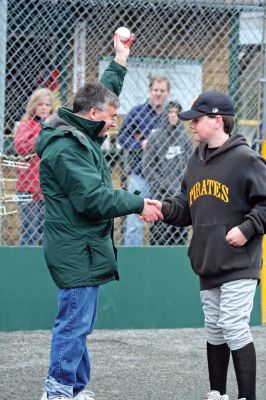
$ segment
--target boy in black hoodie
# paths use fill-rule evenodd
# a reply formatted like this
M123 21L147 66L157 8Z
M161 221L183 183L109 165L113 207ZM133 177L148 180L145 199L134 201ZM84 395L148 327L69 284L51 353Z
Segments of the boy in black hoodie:
M166 198L162 203L158 201L157 206L161 209L166 223L176 226L193 226L193 235L188 252L193 270L200 277L201 299L205 316L205 324L207 340L207 352L210 387L205 399L214 400L229 400L226 390L227 371L231 352L238 385L238 398L242 400L256 400L256 360L255 349L249 327L249 322L255 291L259 280L262 263L262 241L266 225L266 161L249 147L244 137L238 134L231 136L234 123L234 107L229 97L218 91L210 91L201 94L193 104L191 110L177 114L181 120L191 120L191 127L194 138L199 144L194 153L189 159L183 180L180 195L174 198Z

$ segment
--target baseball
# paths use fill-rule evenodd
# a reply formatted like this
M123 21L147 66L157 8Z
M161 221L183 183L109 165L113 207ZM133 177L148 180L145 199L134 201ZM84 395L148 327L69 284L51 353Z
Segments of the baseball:
M119 36L121 41L123 42L129 39L130 35L130 30L128 28L124 27L119 27L116 31L116 32Z

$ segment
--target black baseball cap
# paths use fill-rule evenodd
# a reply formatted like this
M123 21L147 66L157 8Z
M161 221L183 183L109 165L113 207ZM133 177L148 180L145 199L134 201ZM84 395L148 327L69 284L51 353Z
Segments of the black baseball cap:
M178 113L179 118L182 120L189 120L200 117L206 115L225 115L234 116L234 106L230 98L226 95L219 91L214 90L205 92L199 95L192 105L190 110Z

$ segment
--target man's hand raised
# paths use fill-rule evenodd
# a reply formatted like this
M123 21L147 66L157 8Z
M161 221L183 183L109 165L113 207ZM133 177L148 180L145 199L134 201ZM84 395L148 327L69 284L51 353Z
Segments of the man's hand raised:
M130 47L134 39L134 34L131 34L128 40L122 42L120 39L120 36L116 33L115 32L114 41L114 47L116 56L115 57L115 61L119 64L123 66L126 66L127 59L129 55L130 49Z
M153 222L159 220L163 220L163 216L161 212L161 208L162 206L161 202L156 200L144 199L144 208L141 214L140 213L140 218L142 221L149 222Z

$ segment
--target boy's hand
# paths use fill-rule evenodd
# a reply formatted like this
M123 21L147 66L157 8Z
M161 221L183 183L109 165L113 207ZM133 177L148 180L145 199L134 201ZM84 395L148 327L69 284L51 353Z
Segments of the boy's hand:
M160 212L162 208L162 202L158 200L152 199L146 199L148 204L150 204L155 205L158 209Z
M240 247L244 245L247 241L247 239L246 238L238 227L233 227L227 234L225 238L229 245L236 247Z
M123 66L126 66L127 59L129 55L130 49L130 47L134 39L134 34L131 34L129 39L123 42L120 40L120 36L116 33L115 32L114 41L114 47L116 56L115 57L115 61L119 64Z

